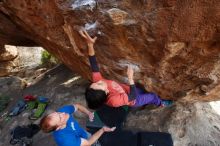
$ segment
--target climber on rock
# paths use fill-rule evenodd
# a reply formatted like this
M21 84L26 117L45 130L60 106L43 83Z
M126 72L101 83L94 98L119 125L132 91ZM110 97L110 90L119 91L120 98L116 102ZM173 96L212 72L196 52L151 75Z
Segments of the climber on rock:
M95 41L96 43L97 37L91 38L88 33L84 30L79 31L79 32L84 39L86 40L88 47L89 62L90 62L92 73L92 79L93 83L86 89L85 95L88 107L92 109L96 109L100 107L104 104L105 104L112 107L119 107L125 105L127 105L133 107L139 107L144 105L153 104L157 106L170 106L173 102L169 100L161 100L159 96L157 94L153 93L146 92L135 86L134 79L133 81L133 76L134 72L131 66L128 67L127 72L128 79L129 83L129 85L119 83L115 81L103 78L99 70L98 63L97 65L95 54L94 45Z
M96 146L100 146L100 143L97 141L101 135L105 132L111 132L115 130L115 127L110 128L105 126L92 135L82 128L80 126L77 121L76 121L72 115L74 112L79 111L86 114L89 118L91 122L92 121L94 117L94 113L91 112L83 106L79 104L74 104L72 105L64 106L57 110L57 111L50 114L46 116L44 116L40 122L40 126L43 132L47 133L52 132L53 132L53 136L58 146L86 146L91 145Z

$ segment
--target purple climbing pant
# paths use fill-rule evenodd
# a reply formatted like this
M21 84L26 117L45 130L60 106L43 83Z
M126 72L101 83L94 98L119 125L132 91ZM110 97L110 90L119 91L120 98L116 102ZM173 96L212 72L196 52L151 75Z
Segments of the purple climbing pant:
M143 90L137 87L136 86L136 90L137 96L135 100L136 100L135 105L134 103L133 107L138 107L149 104L153 104L159 106L161 105L161 100L159 96L157 94L148 92L147 93Z

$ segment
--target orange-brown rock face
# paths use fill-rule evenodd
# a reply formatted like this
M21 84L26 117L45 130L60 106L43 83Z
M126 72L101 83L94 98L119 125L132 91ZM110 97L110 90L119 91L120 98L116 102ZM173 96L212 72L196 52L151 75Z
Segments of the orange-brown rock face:
M33 42L34 41L29 39L29 35L20 27L18 25L17 26L15 22L11 21L11 18L5 14L0 10L0 53L4 53L5 51L4 46L5 44L9 44L25 46L32 46L37 44ZM0 3L0 8L1 6L1 1ZM0 57L0 61L1 63L1 59Z
M85 43L78 33L79 27L84 27L92 35L98 36L98 40L95 46L97 58L104 76L121 81L126 80L126 65L131 64L135 69L135 78L143 83L148 90L156 92L164 98L169 98L178 99L189 94L190 99L195 100L215 100L220 99L218 95L218 88L220 73L220 0L201 0L197 1L179 0L125 0L121 1L111 0L71 0L67 1L61 0L4 0L0 5L0 11L15 24L23 29L28 34L27 38L40 45L59 58L70 68L79 73L85 77L89 78L90 72L88 63ZM0 26L5 24L1 22Z

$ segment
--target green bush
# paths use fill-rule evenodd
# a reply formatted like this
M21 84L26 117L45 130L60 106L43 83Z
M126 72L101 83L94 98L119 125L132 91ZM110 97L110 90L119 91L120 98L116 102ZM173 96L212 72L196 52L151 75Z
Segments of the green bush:
M47 66L50 67L59 63L59 60L55 57L45 50L43 52L42 50L41 57L41 62L43 66Z

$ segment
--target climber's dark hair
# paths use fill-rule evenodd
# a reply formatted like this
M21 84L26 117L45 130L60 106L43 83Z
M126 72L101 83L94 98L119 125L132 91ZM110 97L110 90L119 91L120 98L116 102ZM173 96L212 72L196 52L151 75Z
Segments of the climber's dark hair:
M89 87L86 89L85 96L87 104L90 109L94 109L94 110L99 108L106 102L107 98L107 93L106 95L105 91L101 90L96 90Z

